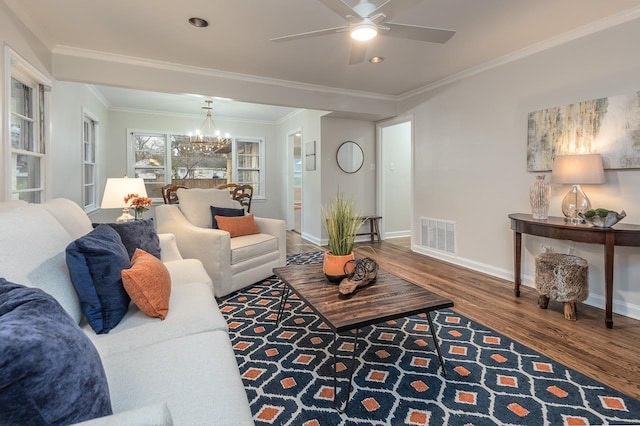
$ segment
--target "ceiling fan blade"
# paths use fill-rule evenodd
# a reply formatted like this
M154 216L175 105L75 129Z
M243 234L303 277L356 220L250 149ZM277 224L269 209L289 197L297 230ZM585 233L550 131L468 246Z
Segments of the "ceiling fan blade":
M421 41L435 43L444 43L451 39L456 32L453 30L442 29L427 27L404 24L385 22L384 26L388 27L389 31L380 31L379 34L385 36L416 40Z
M293 40L312 37L341 32L348 30L349 26L342 26L338 27L324 29L289 35L272 38L269 40L275 42L280 42Z
M367 42L360 42L355 40L351 40L351 44L349 60L349 65L357 64L363 62L365 58L367 46Z
M337 14L346 19L349 16L357 16L354 10L347 4L341 0L318 0L318 1Z

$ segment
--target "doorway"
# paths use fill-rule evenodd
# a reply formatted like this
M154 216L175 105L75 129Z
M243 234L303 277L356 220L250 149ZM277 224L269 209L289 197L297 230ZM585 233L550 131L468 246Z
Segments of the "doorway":
M378 152L380 153L378 161L378 210L383 219L381 229L383 239L407 238L411 236L412 213L413 209L412 196L413 192L412 173L413 164L412 147L412 120L408 118L400 119L378 124Z
M302 234L302 210L303 206L302 201L302 162L302 132L299 130L288 135L288 144L291 154L289 157L291 162L289 166L290 185L289 183L290 193L288 211L288 216L291 220L291 224L290 229L299 234Z

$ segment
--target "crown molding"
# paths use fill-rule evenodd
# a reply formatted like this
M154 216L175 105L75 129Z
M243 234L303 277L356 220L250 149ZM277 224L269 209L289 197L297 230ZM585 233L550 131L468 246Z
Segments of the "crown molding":
M91 84L87 84L89 90L107 110L112 110L113 108L111 104L108 100L95 86Z
M630 9L553 37L520 50L503 56L496 59L454 74L417 89L402 94L396 97L396 101L404 101L413 97L452 83L478 74L491 69L513 62L538 53L613 27L640 18L640 5Z
M303 110L305 109L295 109L295 110L287 114L276 121L275 125L280 125L289 120L300 114L305 111Z
M57 45L53 50L53 55L61 55L123 64L176 72L182 72L251 83L268 85L291 89L303 90L326 94L345 95L362 98L389 101L397 101L397 96L389 95L311 84L258 76L225 71L201 67L173 63L143 58L98 51L62 45Z

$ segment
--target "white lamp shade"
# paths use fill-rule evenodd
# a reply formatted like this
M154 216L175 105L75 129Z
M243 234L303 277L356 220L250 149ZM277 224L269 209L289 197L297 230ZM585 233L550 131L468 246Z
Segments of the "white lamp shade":
M106 184L101 205L101 208L109 209L110 208L121 208L126 207L127 203L124 200L127 195L132 194L138 194L139 197L147 197L147 194L143 178L126 178L108 178Z
M562 155L555 158L552 171L551 182L563 184L603 184L605 180L602 159L600 154L583 154L579 155Z

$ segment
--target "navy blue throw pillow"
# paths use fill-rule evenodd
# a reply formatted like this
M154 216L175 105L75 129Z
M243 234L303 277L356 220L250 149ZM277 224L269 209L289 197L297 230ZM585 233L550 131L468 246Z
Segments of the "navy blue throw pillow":
M66 260L72 282L78 295L81 304L81 308L88 322L97 334L107 333L118 324L127 311L130 299L124 288L121 276L121 270L130 268L130 259L118 233L108 225L98 225L94 230L69 244L66 249Z
M229 208L225 208L210 206L212 217L212 229L219 229L217 222L215 218L216 215L221 216L231 217L244 216L246 210L242 209Z
M0 425L67 425L113 414L108 387L102 363L96 349L85 334L54 298L40 289L21 286L0 278Z
M120 223L108 223L106 224L114 229L119 235L131 259L134 254L136 249L139 248L160 259L161 255L159 240L153 219L147 219L145 220L138 220ZM94 228L100 224L93 224Z

